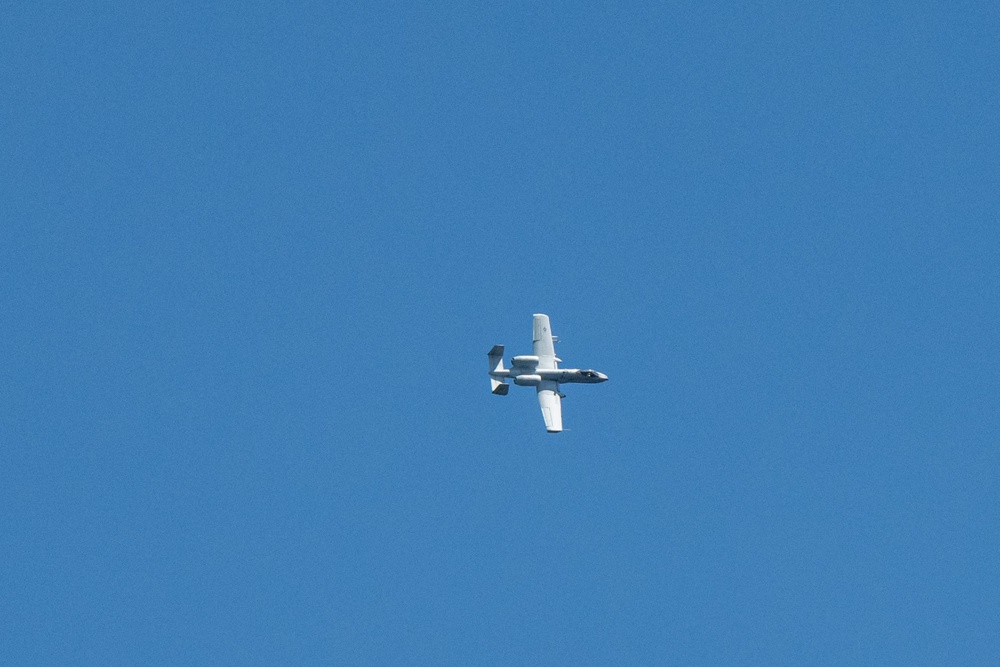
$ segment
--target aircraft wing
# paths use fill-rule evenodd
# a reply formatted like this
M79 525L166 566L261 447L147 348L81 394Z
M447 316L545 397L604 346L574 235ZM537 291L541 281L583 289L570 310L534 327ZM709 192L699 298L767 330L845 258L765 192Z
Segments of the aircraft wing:
M533 345L534 355L540 359L536 368L543 369L552 369L557 368L557 360L555 355L552 332L548 316L544 314L533 314Z
M563 430L562 423L561 400L558 383L551 381L542 381L537 387L537 395L547 431L551 433L559 432Z

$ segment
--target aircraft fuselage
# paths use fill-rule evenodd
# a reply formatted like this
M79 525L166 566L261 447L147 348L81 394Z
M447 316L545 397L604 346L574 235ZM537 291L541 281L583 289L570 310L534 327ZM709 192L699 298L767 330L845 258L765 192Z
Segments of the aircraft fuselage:
M508 378L520 385L532 385L542 381L552 381L560 383L598 383L606 381L608 377L604 374L590 369L557 369L521 368L514 367L501 370L490 373L492 377L499 379Z

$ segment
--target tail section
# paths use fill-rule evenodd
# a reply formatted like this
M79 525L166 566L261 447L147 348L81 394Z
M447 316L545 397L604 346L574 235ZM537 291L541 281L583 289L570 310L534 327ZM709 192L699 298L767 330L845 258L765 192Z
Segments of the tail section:
M495 378L493 373L499 373L505 370L503 366L504 345L496 345L488 352L489 368L492 394L505 395L509 392L509 387L504 380Z

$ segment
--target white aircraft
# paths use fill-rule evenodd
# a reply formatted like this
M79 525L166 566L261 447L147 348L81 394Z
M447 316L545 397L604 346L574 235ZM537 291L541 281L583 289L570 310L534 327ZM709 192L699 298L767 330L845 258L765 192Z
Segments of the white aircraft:
M514 356L511 360L511 369L503 368L504 345L495 345L488 353L491 384L493 394L506 395L510 389L505 380L510 377L516 385L535 386L547 431L554 434L563 431L561 401L564 396L559 390L559 383L600 383L609 379L605 374L592 370L570 369L559 369L557 364L562 361L555 356L554 343L559 338L552 335L548 316L544 314L533 314L533 355Z

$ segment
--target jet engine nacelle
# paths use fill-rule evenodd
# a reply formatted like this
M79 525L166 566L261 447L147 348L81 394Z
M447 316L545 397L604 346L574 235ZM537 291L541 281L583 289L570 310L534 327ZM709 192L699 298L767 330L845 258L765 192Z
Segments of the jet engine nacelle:
M539 361L539 357L534 355L519 355L512 358L511 363L513 367L531 368L536 367Z
M520 375L513 378L514 383L521 386L537 386L542 380L540 375L533 374L531 375Z

